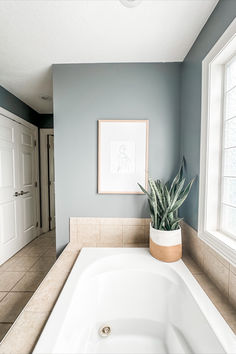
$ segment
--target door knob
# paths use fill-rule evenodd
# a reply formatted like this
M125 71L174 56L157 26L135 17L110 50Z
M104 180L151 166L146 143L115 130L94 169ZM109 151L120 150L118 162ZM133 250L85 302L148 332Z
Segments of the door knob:
M30 192L28 191L24 192L23 189L20 193L20 195L28 194Z
M20 195L20 193L16 192L14 194L15 198L16 197Z

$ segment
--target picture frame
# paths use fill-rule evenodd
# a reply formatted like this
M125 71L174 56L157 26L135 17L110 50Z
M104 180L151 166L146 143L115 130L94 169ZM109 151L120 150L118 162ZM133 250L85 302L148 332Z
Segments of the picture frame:
M148 154L149 132L149 120L98 120L98 194L143 194L138 185L138 182L147 189L148 179Z

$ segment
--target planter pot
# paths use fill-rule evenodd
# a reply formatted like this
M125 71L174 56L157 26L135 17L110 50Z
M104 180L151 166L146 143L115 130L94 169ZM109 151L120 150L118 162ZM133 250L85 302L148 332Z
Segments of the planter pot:
M174 262L182 258L182 248L181 229L170 231L166 231L154 229L150 223L150 252L153 257L161 261L166 262Z

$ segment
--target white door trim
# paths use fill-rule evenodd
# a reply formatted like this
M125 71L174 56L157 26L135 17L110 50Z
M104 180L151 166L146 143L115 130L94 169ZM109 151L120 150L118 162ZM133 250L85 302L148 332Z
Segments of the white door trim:
M33 130L34 134L34 138L36 143L35 156L35 165L36 170L35 173L37 185L36 196L36 212L38 225L36 228L36 236L40 236L40 203L39 182L39 159L38 138L38 127L30 123L7 110L2 107L0 107L0 115L1 115L16 122L25 126Z
M40 172L41 180L41 212L42 220L41 233L45 233L49 231L49 206L48 185L48 166L47 145L47 135L51 135L55 134L53 129L40 129L40 158L41 174Z
M38 133L38 127L29 122L14 114L9 111L8 111L2 107L0 107L0 114L8 118L25 126L35 130L36 129Z

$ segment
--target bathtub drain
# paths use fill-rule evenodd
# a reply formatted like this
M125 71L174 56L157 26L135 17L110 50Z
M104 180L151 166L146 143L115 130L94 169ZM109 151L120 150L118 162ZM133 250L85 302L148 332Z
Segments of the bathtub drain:
M104 326L100 328L99 331L99 335L103 337L105 337L111 334L111 330L110 326Z

